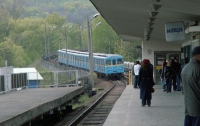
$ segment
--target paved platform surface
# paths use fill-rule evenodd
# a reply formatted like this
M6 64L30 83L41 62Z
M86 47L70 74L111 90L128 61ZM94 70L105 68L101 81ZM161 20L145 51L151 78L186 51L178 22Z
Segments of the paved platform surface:
M152 102L151 107L145 106L146 107L141 107L141 99L139 99L139 97L140 89L135 89L131 86L128 85L124 91L123 93L115 104L112 110L104 124L104 126L183 126L184 122L184 101L183 96L181 91L169 93L165 93L161 87L161 85L154 85L155 91L156 92L152 94Z
M28 89L17 91L12 92L0 95L0 126L19 126L25 122L33 118L59 106L63 104L80 94L84 92L84 87L57 87L55 88L42 88Z

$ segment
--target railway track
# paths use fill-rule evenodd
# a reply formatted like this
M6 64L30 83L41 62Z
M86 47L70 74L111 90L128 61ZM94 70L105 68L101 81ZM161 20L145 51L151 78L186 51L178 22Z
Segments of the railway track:
M73 121L67 126L88 126L86 125L93 126L102 126L106 119L113 107L118 98L120 97L126 85L126 82L124 81L112 81L113 85L113 86L109 89L98 99L87 109L82 113Z

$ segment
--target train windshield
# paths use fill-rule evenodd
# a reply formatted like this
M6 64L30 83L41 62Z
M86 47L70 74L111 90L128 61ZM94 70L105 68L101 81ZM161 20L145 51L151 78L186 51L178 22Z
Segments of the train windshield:
M109 58L107 61L106 59L106 65L108 65L106 66L111 65L111 60Z
M123 64L123 60L121 59L117 59L117 63L119 64Z
M116 60L114 60L116 59L112 60L112 65L116 65Z

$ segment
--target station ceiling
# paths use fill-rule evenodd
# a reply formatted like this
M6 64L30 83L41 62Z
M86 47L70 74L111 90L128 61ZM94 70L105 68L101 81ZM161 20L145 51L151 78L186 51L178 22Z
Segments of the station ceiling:
M200 21L200 0L90 0L102 16L112 27L121 37L125 41L135 41L139 40L144 39L145 36L150 38L145 40L151 40L166 41L165 36L165 23L169 22L182 21L184 22L185 26L191 25L195 24L195 21ZM190 36L186 37L189 41ZM147 34L148 31L148 36L143 34Z

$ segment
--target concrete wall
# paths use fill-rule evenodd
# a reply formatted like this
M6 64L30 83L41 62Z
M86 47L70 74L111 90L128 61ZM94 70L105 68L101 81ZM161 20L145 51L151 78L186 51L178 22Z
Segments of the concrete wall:
M154 52L157 51L180 51L181 53L181 44L175 44L172 42L166 42L151 40L149 41L143 41L142 44L142 60L145 59L149 59L150 61L153 65L155 64L154 61Z
M150 61L154 66L154 79L156 83L156 84L160 84L160 82L158 81L160 81L158 73L156 69L155 62L155 57L154 52L162 51L166 51L166 52L170 51L175 52L173 51L177 51L181 52L181 46L180 42L179 44L175 43L177 44L170 42L165 42L159 41L152 40L148 41L143 41L142 44L142 60L145 59L149 59Z

